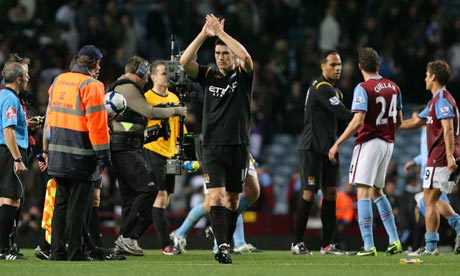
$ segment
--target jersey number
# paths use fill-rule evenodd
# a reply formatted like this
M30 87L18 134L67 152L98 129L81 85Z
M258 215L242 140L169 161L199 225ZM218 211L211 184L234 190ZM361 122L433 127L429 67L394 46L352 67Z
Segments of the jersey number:
M425 178L423 179L428 180L430 177L431 171L427 169L425 171Z
M381 110L376 120L376 125L378 125L387 124L389 116L393 118L393 122L396 123L397 111L396 105L397 101L397 95L393 93L391 100L388 112L388 118L383 116L385 116L386 108L387 104L385 99L382 95L376 98L376 102L381 104Z

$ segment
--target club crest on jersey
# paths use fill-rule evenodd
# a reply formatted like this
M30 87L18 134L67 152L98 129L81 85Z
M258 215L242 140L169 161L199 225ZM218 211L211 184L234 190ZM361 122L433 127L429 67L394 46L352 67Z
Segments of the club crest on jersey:
M310 185L315 185L316 181L314 176L308 176L307 179L307 184Z
M440 108L441 113L444 115L446 115L450 113L450 109L449 106L444 106Z
M334 97L329 98L329 101L331 105L338 105L340 103L340 99L337 98L337 96L332 96Z
M17 117L17 113L16 108L12 107L9 107L6 112L6 118L9 120L16 119Z

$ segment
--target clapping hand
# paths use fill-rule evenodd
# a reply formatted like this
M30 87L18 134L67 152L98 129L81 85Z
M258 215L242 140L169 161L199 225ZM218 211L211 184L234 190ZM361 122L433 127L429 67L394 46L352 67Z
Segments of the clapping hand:
M223 32L225 19L220 19L215 16L216 15L210 14L206 16L206 22L205 26L207 27L208 33L212 35L213 36L218 36L220 32Z

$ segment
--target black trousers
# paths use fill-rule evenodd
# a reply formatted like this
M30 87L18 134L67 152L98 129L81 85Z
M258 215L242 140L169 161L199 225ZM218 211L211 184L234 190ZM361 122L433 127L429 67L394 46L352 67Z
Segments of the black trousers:
M83 244L83 233L85 233L87 228L87 223L88 213L92 205L92 201L94 186L94 182L60 177L54 177L57 184L55 200L55 206L52 221L52 230L51 247L53 260L78 260L82 258L84 253ZM66 243L69 245L66 251Z
M129 238L138 238L135 233L137 229L143 225L146 217L149 215L154 201L158 193L157 185L155 185L155 177L143 158L142 149L131 149L120 151L112 151L112 162L115 169L119 184L122 200L122 214L120 230L120 234Z

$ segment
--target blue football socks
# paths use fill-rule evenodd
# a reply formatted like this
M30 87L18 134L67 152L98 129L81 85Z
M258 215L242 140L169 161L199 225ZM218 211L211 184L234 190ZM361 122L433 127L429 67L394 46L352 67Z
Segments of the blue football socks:
M240 214L244 212L249 206L249 203L247 199L242 195L241 194L238 208L238 213Z
M451 216L448 220L448 224L454 229L457 234L460 233L460 218L459 214L455 213L455 214Z
M372 203L370 199L361 199L363 200L358 200L357 204L358 210L358 221L361 234L364 244L364 250L369 250L374 247L373 230L373 222Z
M202 204L199 204L197 205L191 209L186 218L181 225L175 232L178 236L182 237L186 237L190 231L199 220L206 215L208 214Z
M246 244L244 232L244 225L243 218L242 214L239 214L237 220L237 222L235 230L233 236L234 248L242 246Z
M391 205L386 195L383 195L375 200L374 202L377 206L380 216L381 219L384 225L386 231L389 237L389 244L391 244L399 240L399 239L395 222L395 220L392 209Z
M249 206L250 204L248 200L242 195L241 194L239 203L238 212L239 215L237 219L237 222L235 230L233 236L234 248L242 246L246 244L244 232L244 224L242 214Z
M425 235L425 248L431 251L432 251L437 248L437 247L439 240L439 234L435 232L426 232Z

